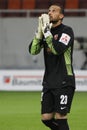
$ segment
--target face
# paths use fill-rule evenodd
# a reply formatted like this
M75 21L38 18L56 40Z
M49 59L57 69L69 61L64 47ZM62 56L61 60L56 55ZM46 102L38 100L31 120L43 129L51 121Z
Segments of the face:
M48 13L50 20L51 23L55 24L59 22L60 20L61 22L61 18L62 20L64 16L65 15L61 14L61 10L59 6L55 5L51 5L53 6L50 6Z

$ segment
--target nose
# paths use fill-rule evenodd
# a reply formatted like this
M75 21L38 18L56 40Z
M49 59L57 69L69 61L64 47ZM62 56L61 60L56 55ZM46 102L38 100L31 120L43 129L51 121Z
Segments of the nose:
M51 10L49 10L48 15L51 15Z
M48 15L51 16L51 11L50 12L49 10Z

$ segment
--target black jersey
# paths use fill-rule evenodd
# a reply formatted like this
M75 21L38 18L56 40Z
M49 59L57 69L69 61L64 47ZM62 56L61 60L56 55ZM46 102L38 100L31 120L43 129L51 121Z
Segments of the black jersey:
M72 28L67 26L63 24L60 25L56 27L51 29L51 32L53 37L49 40L49 44L51 43L52 46L50 47L48 46L47 39L43 38L40 42L39 40L39 44L36 48L38 51L35 52L40 52L40 51L43 46L44 52L44 57L45 67L45 71L43 81L43 86L49 88L59 88L69 86L75 87L75 78L73 70L72 62L73 48L74 40L74 36ZM31 53L31 45L36 42L34 38L29 48L29 49ZM51 49L52 48L54 49L56 53L53 53ZM33 50L35 51L35 47Z

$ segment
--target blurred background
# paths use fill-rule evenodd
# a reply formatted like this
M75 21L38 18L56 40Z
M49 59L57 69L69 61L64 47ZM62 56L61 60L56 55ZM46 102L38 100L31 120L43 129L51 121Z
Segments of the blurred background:
M54 0L53 1L51 0L0 0L0 69L43 69L44 67L43 61L43 57L42 53L36 56L31 56L28 52L28 47L34 36L35 32L37 29L38 16L42 13L46 13L50 5L50 4L54 3ZM55 0L55 2L57 2L63 5L65 9L65 18L63 22L63 23L68 25L72 27L74 31L75 35L74 56L73 54L74 62L73 60L74 69L79 70L87 70L87 0Z

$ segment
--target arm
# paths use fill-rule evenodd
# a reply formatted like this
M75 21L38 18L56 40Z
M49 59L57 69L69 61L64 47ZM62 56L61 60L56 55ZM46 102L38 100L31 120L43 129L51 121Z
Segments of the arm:
M43 40L41 40L43 36L41 26L41 17L39 17L38 20L38 28L34 38L29 46L29 50L30 54L35 55L39 53L41 51L42 47L41 42Z
M41 40L36 38L37 37L35 37L29 46L29 50L30 54L35 55L39 53L40 53L41 49L42 49Z
M53 53L54 54L56 55L57 53L54 48L52 44L53 44L52 41L53 37L50 31L51 27L52 27L52 23L50 23L48 14L42 14L41 17L41 24L42 32L46 40L46 42L48 45L48 46Z
M67 26L63 26L63 29L59 32L58 37L59 38L55 40L55 39L50 30L50 26L49 17L47 14L42 14L41 17L41 25L43 34L46 40L46 42L48 45L48 46L51 50L54 55L60 55L60 54L65 52L65 50L66 50L70 47L68 46L73 46L70 44L73 44L74 39L74 35L72 29L71 28Z
M58 55L62 54L63 53L71 46L73 46L74 40L74 34L72 28L68 27L66 27L62 30L64 31L61 31L61 33L58 39L57 40L53 39L52 38L53 46Z
M69 47L69 45L70 47L72 43L73 44L74 39L74 35L72 29L68 27L64 27L66 28L62 30L60 34L59 36L58 34L58 39L54 39L49 29L45 34L44 32L44 34L46 41L49 47L53 53L53 54L58 55L59 55L65 52Z

